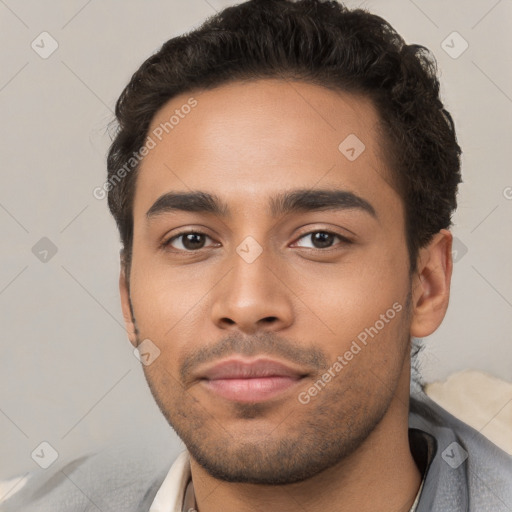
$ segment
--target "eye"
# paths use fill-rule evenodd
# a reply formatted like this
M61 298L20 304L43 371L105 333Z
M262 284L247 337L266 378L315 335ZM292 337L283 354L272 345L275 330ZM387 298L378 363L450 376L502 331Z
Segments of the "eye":
M207 234L197 231L186 231L175 235L162 243L163 249L171 247L177 251L190 252L195 252L206 247L206 239L213 240ZM346 244L352 244L351 240L339 234L328 231L319 230L303 234L294 245L296 246L321 250L322 249L328 249L332 247L336 239ZM298 241L304 240L307 241L309 237L312 246L304 245Z
M187 232L183 232L176 235L164 242L163 242L162 246L166 248L170 246L177 250L185 251L190 252L204 248L206 239L212 239L204 233L195 231L189 231Z
M322 249L331 248L333 245L333 243L336 238L342 241L343 243L348 244L352 243L349 239L338 234L332 232L326 231L314 231L301 236L298 240L306 239L307 241L308 237L312 244L312 247L308 247L303 245L298 246L309 248L318 249ZM294 244L298 245L298 241Z

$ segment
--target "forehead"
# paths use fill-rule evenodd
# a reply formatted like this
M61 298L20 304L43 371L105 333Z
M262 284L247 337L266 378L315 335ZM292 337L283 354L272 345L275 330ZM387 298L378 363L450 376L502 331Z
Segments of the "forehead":
M170 191L202 190L215 193L241 209L250 207L261 208L262 202L280 189L325 187L343 188L375 200L398 199L391 185L391 176L381 155L378 114L371 101L364 97L332 90L312 84L266 79L246 83L236 82L205 91L195 91L174 97L155 114L148 132L155 145L142 160L138 174L133 215L142 214L163 194Z

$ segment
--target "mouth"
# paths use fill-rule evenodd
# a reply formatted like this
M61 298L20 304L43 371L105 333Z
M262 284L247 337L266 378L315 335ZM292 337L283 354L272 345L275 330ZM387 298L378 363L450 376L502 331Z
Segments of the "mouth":
M242 402L260 402L274 398L295 387L308 373L273 360L261 359L247 361L237 358L231 358L215 365L203 371L200 377L200 381L205 388L216 395L231 401Z

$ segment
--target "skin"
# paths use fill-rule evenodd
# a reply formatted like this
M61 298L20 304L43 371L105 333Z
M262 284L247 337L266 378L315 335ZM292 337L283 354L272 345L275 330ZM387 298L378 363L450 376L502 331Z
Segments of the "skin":
M391 174L381 156L377 113L369 99L304 83L268 79L245 83L235 83L175 97L156 114L149 131L165 121L193 95L199 104L141 162L134 201L134 237L129 289L123 264L120 277L121 300L129 338L135 346L147 337L161 350L160 356L143 370L158 405L191 453L191 472L199 511L375 511L409 511L422 479L410 452L407 435L410 370L410 336L427 337L440 325L447 309L452 268L450 231L442 230L419 252L417 272L410 277L402 200L392 185ZM241 404L212 394L196 377L201 368L232 355L271 357L301 369L306 376L297 385L267 402ZM271 196L295 189L336 189L350 191L373 205L377 218L358 208L296 212L272 216L267 207ZM217 196L229 207L229 217L203 212L167 211L147 218L148 209L166 192L204 191ZM298 400L347 350L364 329L374 325L396 303L403 307L306 405ZM349 134L356 134L366 147L358 158L350 162L337 148ZM235 251L248 235L260 245L263 252L250 264ZM186 230L204 233L192 246L182 236L163 248L159 245ZM333 235L323 246L310 235L319 232L348 237L350 244Z

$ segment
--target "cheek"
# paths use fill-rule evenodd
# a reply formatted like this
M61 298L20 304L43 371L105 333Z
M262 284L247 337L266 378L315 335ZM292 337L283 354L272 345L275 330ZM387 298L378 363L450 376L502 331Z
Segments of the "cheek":
M312 315L308 313L309 320L300 323L309 334L308 339L314 340L315 344L321 343L328 360L332 365L341 355L343 367L349 366L353 369L373 369L378 374L387 367L391 373L395 372L404 352L405 342L408 338L408 331L406 314L407 279L391 265L376 266L362 265L357 272L353 267L350 272L331 272L330 278L320 291L313 292L309 299L316 314L322 321L311 321ZM323 333L321 340L316 339Z
M182 332L188 322L192 322L200 314L204 302L205 288L208 284L203 278L195 273L185 272L176 267L172 267L155 261L144 261L140 258L134 262L131 278L131 297L137 325L142 336L163 340L174 333L175 326Z
M380 261L371 260L343 264L338 267L331 265L318 269L306 279L301 280L300 286L296 288L297 295L305 307L308 329L319 330L331 334L333 338L345 338L357 335L361 330L372 325L397 302L401 304L407 291L407 281L403 269L397 269L393 263L382 258Z

